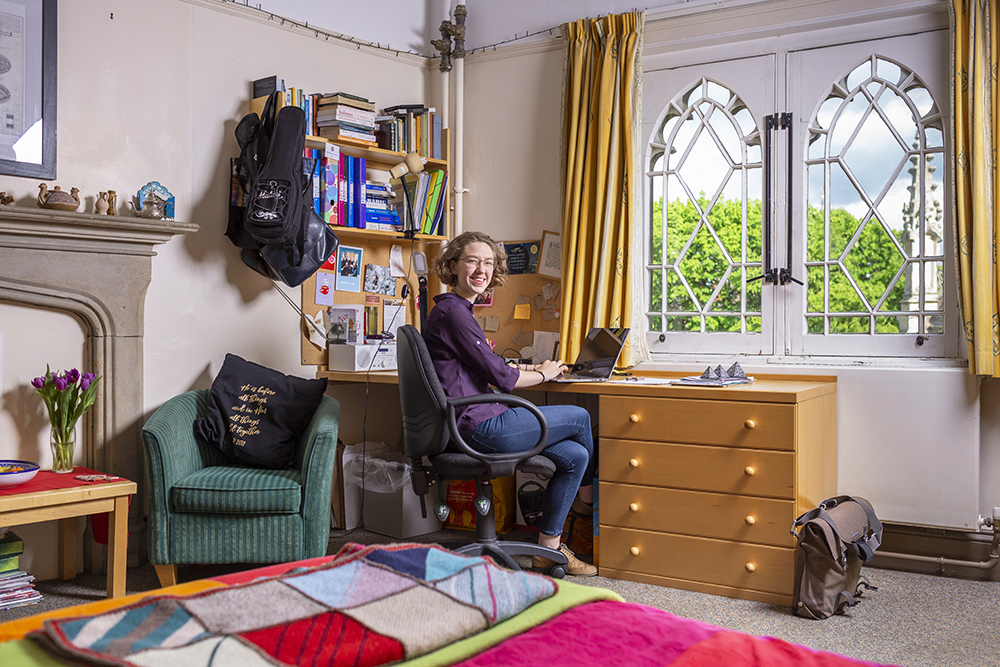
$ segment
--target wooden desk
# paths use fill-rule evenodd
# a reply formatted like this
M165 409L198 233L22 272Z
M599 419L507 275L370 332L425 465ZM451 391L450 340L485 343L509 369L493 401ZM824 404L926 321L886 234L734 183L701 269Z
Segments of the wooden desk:
M596 396L599 408L595 419L599 441L599 530L595 560L603 576L785 605L792 603L795 542L789 531L795 517L837 493L837 454L836 377L770 375L745 385L710 387L616 383L545 383L530 390ZM319 373L333 382L352 382L350 373ZM396 383L395 373L372 374L371 382Z
M107 594L110 599L125 595L126 573L128 502L137 489L136 483L126 479L60 488L47 488L33 491L48 476L75 480L76 474L90 474L95 472L78 466L72 473L55 475L49 471L40 471L32 481L0 494L0 525L14 526L54 520L59 520L59 568L61 579L68 580L76 577L77 517L98 513L109 512L107 570Z

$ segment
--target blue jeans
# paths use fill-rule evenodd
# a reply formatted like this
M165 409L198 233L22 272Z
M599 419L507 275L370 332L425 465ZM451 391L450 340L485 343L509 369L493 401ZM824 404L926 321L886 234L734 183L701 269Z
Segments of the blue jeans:
M565 520L579 487L591 485L593 481L594 465L590 415L583 407L570 405L538 406L548 422L549 432L547 445L540 454L555 463L556 471L546 487L540 531L547 536L561 535ZM465 439L472 448L485 453L509 453L529 450L539 439L540 429L537 419L526 408L514 407L480 424Z

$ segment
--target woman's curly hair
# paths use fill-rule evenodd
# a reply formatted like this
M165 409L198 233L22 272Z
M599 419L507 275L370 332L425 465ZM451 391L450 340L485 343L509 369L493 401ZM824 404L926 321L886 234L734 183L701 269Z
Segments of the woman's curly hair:
M502 246L484 233L476 231L469 231L461 234L449 242L433 264L435 272L443 284L453 287L457 284L457 276L452 270L451 263L459 259L466 248L470 243L481 242L487 244L492 248L494 257L494 268L492 278L488 288L500 287L505 283L508 273L506 260L507 256Z

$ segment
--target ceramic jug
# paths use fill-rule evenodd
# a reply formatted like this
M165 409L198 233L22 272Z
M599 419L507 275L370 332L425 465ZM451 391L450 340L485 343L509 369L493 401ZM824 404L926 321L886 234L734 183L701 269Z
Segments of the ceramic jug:
M108 192L100 192L95 203L95 213L102 215L107 214L109 207Z

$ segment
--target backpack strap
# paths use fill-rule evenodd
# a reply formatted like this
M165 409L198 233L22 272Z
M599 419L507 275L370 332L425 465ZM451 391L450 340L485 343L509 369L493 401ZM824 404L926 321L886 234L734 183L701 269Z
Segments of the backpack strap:
M800 537L797 529L806 523L814 519L821 519L828 524L833 533L847 549L856 555L864 562L868 562L873 559L875 550L880 546L883 532L883 526L875 514L872 507L867 501L851 496L843 495L824 500L819 506L802 514L794 521L790 532L797 538ZM853 542L846 542L839 532L835 523L826 510L848 501L852 501L858 504L864 510L870 529L870 534Z

